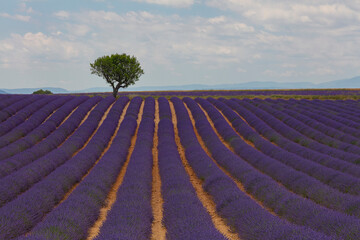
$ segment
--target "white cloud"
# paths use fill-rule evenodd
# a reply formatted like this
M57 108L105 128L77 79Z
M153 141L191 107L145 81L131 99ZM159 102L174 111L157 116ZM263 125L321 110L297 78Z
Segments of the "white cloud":
M207 21L212 24L217 24L224 23L226 21L226 17L224 16L221 16L217 17L211 18Z
M70 13L66 11L57 11L59 12L55 12L53 15L60 19L68 19L70 15Z
M33 11L32 7L28 7L26 3L26 1L22 1L24 2L20 2L19 5L19 10L22 12L30 13L34 13L34 9Z
M224 10L232 11L240 13L250 20L265 24L277 23L283 26L286 26L290 24L307 24L311 23L315 25L329 25L336 24L339 20L356 21L360 20L359 6L354 8L350 1L345 1L339 2L334 0L326 1L318 0L320 1L304 1L300 2L296 1L288 1L282 0L276 1L258 0L260 1L244 0L209 0L205 3L210 6Z
M338 76L339 73L360 68L360 50L357 45L360 40L360 21L357 16L356 8L346 4L327 3L321 0L315 4L309 1L288 3L283 0L275 2L266 1L234 0L212 0L207 3L217 4L226 11L236 11L230 15L223 11L221 15L211 17L171 15L164 15L143 11L120 13L112 11L91 11L71 12L61 11L51 14L55 18L65 19L67 21L48 21L52 24L46 25L49 32L14 34L0 41L0 66L9 68L27 66L34 62L38 64L76 63L81 64L88 70L88 63L99 56L119 52L137 56L149 76L154 72L161 72L167 78L188 78L193 73L184 69L192 68L196 69L199 79L207 74L213 78L224 75L236 78L237 73L247 79L305 81L312 77L317 80L322 78ZM207 73L201 76L200 71Z
M108 53L114 51L131 51L135 53L143 59L147 59L150 64L163 64L167 66L174 64L178 61L197 64L205 64L221 66L230 62L234 63L239 61L248 57L247 48L252 44L248 35L254 34L254 28L244 23L228 18L222 16L214 18L191 17L183 18L177 15L166 16L156 15L146 12L130 12L123 14L118 14L114 12L102 11L89 11L74 15L79 25L88 24L96 34L88 42L95 49L103 50L102 54ZM242 36L243 41L237 41L237 36ZM224 41L227 36L233 39Z
M296 64L286 63L285 63L281 65L281 67L286 68L295 68L296 66Z
M79 37L85 36L87 34L91 31L91 29L88 25L84 24L67 24L67 27L68 33L74 36Z
M20 14L11 15L7 13L0 13L0 17L11 19L27 22L30 21L31 17L32 16L18 15Z
M77 60L80 57L82 57L90 52L92 52L80 43L76 43L47 35L41 32L35 33L29 32L23 35L12 34L10 38L0 41L0 60L3 64L5 63L9 66L16 68L28 67L32 64L48 64L52 62L61 62Z
M182 8L189 7L194 4L194 0L133 0L133 1L149 3L150 4L165 5L163 6L177 7Z
M337 71L333 69L326 66L324 67L320 67L309 73L312 75L328 75L326 76L330 75L334 75L338 72Z
M246 73L247 71L247 70L239 67L235 69L237 70L236 71L240 73Z

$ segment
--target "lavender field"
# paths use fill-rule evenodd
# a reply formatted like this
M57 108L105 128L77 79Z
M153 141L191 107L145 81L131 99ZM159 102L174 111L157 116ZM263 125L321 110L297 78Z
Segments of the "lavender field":
M149 97L145 98L120 96L117 100L111 96L33 95L0 95L0 239L43 240L63 239L76 240L86 239L103 240L119 239L186 240L232 239L239 240L295 240L360 239L360 102L356 100L315 100L203 97L194 98L184 97Z
M253 90L204 90L182 91L123 91L118 93L118 96L125 96L134 97L139 96L144 98L149 96L154 98L163 97L169 98L174 97L201 97L205 98L210 97L236 98L240 99L249 98L259 98L263 99L268 98L279 99L277 98L290 99L307 99L314 100L312 99L331 100L360 100L360 89L352 89L289 89ZM100 96L104 97L111 96L111 92L95 92L93 93L80 93L62 94L63 96L76 94L78 96Z

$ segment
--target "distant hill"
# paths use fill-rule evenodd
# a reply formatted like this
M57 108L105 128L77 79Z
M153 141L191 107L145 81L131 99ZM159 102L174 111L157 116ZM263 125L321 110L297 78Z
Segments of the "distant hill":
M8 93L2 90L0 90L0 94L6 94Z
M355 77L350 79L337 80L324 83L316 85L319 86L321 88L360 88L360 76Z
M316 88L315 84L305 82L291 83L267 82L247 82L249 83L234 84L212 85L195 84L174 86L153 86L133 87L129 87L125 89L120 89L120 91L151 91L182 90L189 90L187 91L196 90L217 90L240 89L238 90L247 89L288 89L311 88ZM109 87L100 87L98 88L92 88L76 91L73 92L109 92L113 90Z
M316 84L309 82L287 82L283 83L279 82L264 82L258 81L234 84L210 85L198 84L194 84L174 86L146 86L140 87L132 86L126 89L120 89L120 91L152 91L183 90L240 90L263 89L305 89L309 88L313 89L336 88L360 88L360 76L358 76L353 78L326 82L324 83ZM69 90L62 88L44 87L40 89L49 90L54 93L75 93L106 92L110 92L112 91L111 87L97 87L89 88L81 90ZM20 89L0 89L0 95L3 91L4 93L23 94L30 94L37 90L41 88L22 88Z
M176 90L225 90L229 89L236 90L266 89L312 89L341 88L360 88L360 76L349 79L331 81L319 84L315 84L310 82L287 82L283 83L279 82L263 82L259 81L234 84L210 85L194 84L190 85L170 86L157 86L135 87L130 87L122 91L157 91ZM111 88L101 88L101 92L107 92L111 91ZM97 88L92 88L92 92L96 92Z
M7 92L5 93L14 94L31 94L35 91L40 90L38 89L48 90L52 92L53 93L69 93L69 91L63 88L47 87L42 87L40 88L26 88L8 89L0 89L1 90Z

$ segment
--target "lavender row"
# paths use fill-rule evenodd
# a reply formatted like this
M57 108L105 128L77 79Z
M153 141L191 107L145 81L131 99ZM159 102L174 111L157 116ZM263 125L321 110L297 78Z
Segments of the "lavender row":
M61 126L54 131L46 138L42 141L32 147L13 156L0 162L0 179L27 165L35 160L48 154L55 149L69 137L75 130L79 125L85 116L91 109L95 105L103 98L99 97L94 97L89 99L80 105L76 110ZM6 153L10 154L11 152ZM50 157L53 155L49 155Z
M266 140L256 132L257 128L262 128L266 124L259 119L257 122L254 117L252 122L255 123L255 131L247 124L225 104L213 99L209 99L212 103L218 107L231 122L236 131L247 140L252 142L257 149L263 153L299 171L301 171L342 192L356 195L360 194L360 179L357 178L346 173L340 172L331 168L326 167L318 163L295 154L271 143L270 141L276 136L276 141L279 141L283 140L281 136L276 135L272 135L272 138ZM196 99L203 107L216 112L211 106L208 106L210 103L203 99ZM292 149L296 152L307 151L307 149L295 144ZM358 166L347 166L353 170L359 170ZM342 160L335 161L336 164L342 166ZM329 166L329 158L324 159ZM217 117L218 113L213 113L213 117ZM358 176L360 172L357 172ZM231 104L230 100L229 107Z
M288 119L283 121L296 130L301 131L305 135L324 144L349 152L357 154L360 154L360 149L358 145L359 139L355 137L337 130L331 127L331 125L325 125L321 123L315 119L310 118L305 115L298 109L290 110L289 107L284 107L286 108L280 110L284 116L290 117ZM275 109L272 105L268 106L265 106L264 101L256 101L259 107L266 110L271 113L274 111L276 115L279 110Z
M250 141L254 143L252 132L247 130L249 127L248 123L259 133L266 139L287 151L320 164L327 167L352 175L356 177L360 177L360 167L337 158L332 157L326 154L318 152L289 140L278 133L273 129L267 125L267 123L245 108L239 105L233 101L225 100L222 102L209 98L208 100L217 107L220 108L228 118L237 132L245 137ZM231 109L229 110L223 110L226 106L227 104ZM247 122L247 123L242 120L239 115L241 115ZM231 110L232 108L237 114Z
M219 139L202 111L194 101L189 99L184 99L192 113L195 120L195 125L198 131L215 160L223 167L234 177L242 183L246 191L251 194L278 215L285 218L291 222L308 227L326 234L335 236L339 238L349 239L360 236L359 225L360 227L360 221L354 217L328 209L300 196L290 192L268 176L261 173L242 158L236 155L226 147ZM233 142L238 141L235 134L222 116L211 104L207 104L206 108L208 113L214 120L214 124L222 135ZM264 164L263 159L259 159L260 164Z
M346 113L353 116L357 118L360 118L360 115L359 104L351 106L348 104L355 103L352 101L347 101L341 100L343 101L337 101L338 105L337 103L334 107L340 108L342 113ZM323 106L329 106L333 105L333 101L332 101L324 100L326 101L321 101L323 104ZM359 103L358 101L357 103Z
M327 112L325 111L318 110L312 105L308 105L301 101L271 101L268 99L265 101L271 103L276 104L276 109L281 110L279 109L285 106L300 113L305 115L321 123L320 129L324 127L321 125L326 125L325 127L329 126L341 132L339 133L332 133L332 134L337 135L339 134L341 138L344 133L349 134L356 138L355 143L360 140L356 139L360 137L360 130L352 127L346 126L348 125L341 123L347 119L340 116L336 119L340 119L340 122L330 118L326 116ZM329 133L330 133L331 135L331 129ZM326 127L325 130L326 133Z
M37 223L42 219L44 215L52 209L56 203L60 201L66 193L76 181L77 174L81 173L81 168L95 157L101 155L97 151L100 147L101 140L99 140L90 148L84 149L61 166L57 168L60 162L58 159L49 159L36 167L33 171L38 170L37 174L23 172L23 176L27 177L27 181L34 185L26 191L10 202L0 208L0 226L3 227L0 231L1 233L0 238L9 239L16 237L27 232ZM93 132L91 124L97 125L99 120L96 115L102 116L107 108L111 103L110 99L104 99L94 110L94 114L90 115L88 119L84 124L89 126L88 133ZM89 136L87 133L83 135L85 142ZM100 109L102 105L105 109ZM99 132L101 138L103 134ZM64 156L68 153L64 151ZM36 181L30 181L34 179Z
M354 121L359 121L360 119L360 113L358 109L354 108L348 108L347 101L343 100L332 101L326 100L318 101L320 100L314 100L312 101L306 102L311 105L315 108L327 112L337 115L338 115L347 119L350 119ZM303 100L300 101L303 102Z
M315 125L310 123L304 123L305 119L309 120L306 117L296 113L297 112L292 112L290 116L288 113L285 113L289 111L279 111L271 107L261 103L256 106L265 111L279 119L284 123L295 130L299 132L306 137L314 140L322 144L329 146L345 153L360 154L360 148L351 144L345 143L338 140L330 137L308 125L308 124ZM249 104L254 104L251 100ZM296 115L292 117L291 115ZM312 122L314 121L309 121Z
M43 97L41 96L26 96L28 97L22 96L14 96L14 98L10 98L11 101L4 101L5 105L7 103L12 103L10 104L2 109L1 108L0 115L0 122L3 122L10 117L20 110L29 105L35 101L40 99Z
M307 124L312 127L331 137L339 140L343 142L352 144L358 146L360 145L359 139L360 135L360 131L352 128L347 128L342 124L335 121L327 118L322 115L322 113L318 112L317 113L311 108L303 106L297 106L293 104L290 105L286 104L287 107L291 105L291 109L285 109L285 113L289 114L293 111L295 111L302 115L302 119L298 119L302 121L304 120L309 122ZM289 113L288 110L292 110Z
M279 116L276 117L261 109L245 101L238 101L235 99L230 100L233 101L242 106L246 108L263 120L266 124L272 128L278 133L290 140L301 145L314 150L318 152L326 154L332 157L338 158L349 162L354 163L360 162L360 156L356 154L345 152L320 143L303 135L301 132L297 131L283 122ZM279 110L277 114L283 115Z
M299 100L299 103L303 104L308 107L311 107L312 111L321 112L321 114L325 116L326 117L341 123L350 128L355 129L358 131L360 127L357 120L354 121L350 119L354 115L347 115L341 110L345 107L338 104L333 106L337 106L337 109L329 109L328 106L324 106L323 104L325 104L323 102L315 101L305 101L302 99L303 100Z
M129 112L139 110L141 100L135 98L130 104L128 110L123 121L120 125L119 129L109 148L96 165L91 170L87 176L81 180L81 177L99 156L100 151L109 143L110 137L115 131L121 114L128 101L127 97L121 97L113 106L105 120L97 132L84 150L83 156L74 161L70 164L66 163L57 170L58 174L52 175L53 179L57 179L59 187L55 187L50 194L58 199L62 197L77 180L81 182L68 197L54 209L43 218L41 222L34 227L29 234L19 239L68 239L70 240L85 239L89 229L95 222L99 214L100 208L104 205L108 193L126 159L127 152L130 145L131 137L134 134L136 126L136 120L129 116ZM54 184L50 180L48 184ZM58 231L52 231L52 229L58 229ZM67 170L72 168L72 172ZM48 209L52 208L51 204ZM89 160L89 154L91 159Z
M290 190L302 196L310 199L317 203L326 207L332 209L354 216L360 217L360 197L342 193L301 172L299 172L279 162L273 158L257 150L243 141L231 127L226 122L221 115L217 115L223 120L223 123L215 125L219 132L229 143L235 152L237 154L257 169L270 176Z
M41 108L39 109L33 114L25 121L17 126L7 133L0 137L0 148L2 148L7 145L14 142L20 138L24 137L27 134L43 123L43 122L46 118L60 107L65 104L65 102L69 101L75 97L59 97L55 100L50 102Z
M297 144L300 140L296 139L293 141L283 136L290 136L285 134L293 130L286 125L274 118L268 117L260 114L256 115L260 111L251 111L244 107L238 104L234 101L222 99L223 103L224 102L240 115L246 119L247 123L257 130L265 138L290 152L294 153L305 158L321 164L328 167L359 177L360 175L359 167L353 164L331 156L327 154L327 149L332 150L330 147L321 145L315 142L306 147L307 144L301 143ZM239 126L233 126L237 128L242 128L243 124L248 125L240 120ZM349 154L355 160L359 159L357 155ZM209 99L213 104L214 100ZM252 141L251 136L248 140Z
M46 137L58 127L61 123L77 106L89 98L84 96L85 97L76 97L72 99L63 105L44 122L31 131L31 128L25 128L23 132L19 131L19 135L25 132L29 132L27 135L18 140L7 145L7 146L0 149L0 160L8 158L20 152L32 147L42 139ZM7 138L2 142L10 142ZM44 112L40 113L44 115ZM11 135L14 136L15 134Z
M295 109L297 110L303 114L324 124L327 126L329 126L347 134L349 134L359 139L360 135L360 130L352 127L350 127L345 124L343 124L341 120L346 120L346 118L342 118L341 115L337 118L341 122L332 119L328 117L326 117L326 111L324 111L316 110L313 106L309 106L305 104L304 105L302 101L300 106L299 103L301 102L292 101L291 100L291 104L293 104ZM286 104L286 106L289 106L287 102L283 101L277 101L276 103ZM357 142L360 140L356 139L355 141Z
M53 101L58 98L54 96L50 96L52 97L46 97L40 98L27 106L23 108L19 111L17 112L5 121L1 123L0 124L0 136L1 136L10 131L20 124L22 123L40 108L47 104L48 103Z
M359 120L354 120L350 119L354 116L350 115L345 115L342 111L341 113L341 108L340 108L336 110L332 110L326 107L322 107L322 103L315 101L311 102L300 100L300 103L306 105L310 107L314 110L321 112L321 114L327 118L327 119L331 119L357 131L359 131L360 127L358 123Z
M360 195L360 179L345 173L329 168L285 150L264 139L254 130L246 124L242 124L241 128L237 125L236 129L239 134L247 140L252 142L257 149L266 155L271 157L291 167L296 170L307 174L312 177L317 179L325 184L342 192L356 195ZM219 114L215 108L210 103L204 99L196 99L203 107L212 112L212 117L219 118ZM240 123L244 123L239 116L233 116L232 120L240 121ZM222 103L219 103L221 110L228 108L226 105L220 105ZM224 120L222 123L227 124Z
M6 108L15 103L25 98L29 97L30 96L22 95L0 95L2 96L2 100L0 102L0 111L1 111ZM12 112L10 115L13 114Z
M261 95L266 96L277 95L304 95L309 96L313 95L318 96L336 96L340 95L351 96L355 96L360 94L360 90L347 90L333 89L335 90L323 89L316 90L308 89L310 90L303 89L305 90L209 90L177 91L173 90L165 91L126 91L117 94L121 96L127 95L126 96L136 95L157 96L203 96L201 97L208 96L246 96ZM77 95L85 94L100 95L112 95L108 92L104 92L102 93L77 93Z
M341 113L341 117L345 118L352 121L353 122L358 122L360 119L360 117L359 116L355 116L355 114L354 110L350 111L345 108L345 106L342 106L339 104L334 105L327 101L315 101L315 100L312 102L317 104L314 104L314 107L324 109L330 113L335 114ZM354 126L356 127L355 128L359 129L360 127L358 124Z
M100 230L99 234L95 239L99 240L122 239L131 239L142 240L149 239L151 234L151 226L153 219L151 203L152 177L152 167L153 161L152 152L154 129L155 102L153 98L147 97L145 101L142 118L137 135L135 146L130 158L121 186L118 190L115 202L108 214L106 220Z
M166 236L167 240L176 239L226 239L223 235L219 233L213 224L210 216L200 201L191 183L182 163L174 137L174 127L170 118L171 112L169 105L168 100L164 98L158 98L160 120L158 134L158 142L159 140L158 151L159 169L161 180L161 190L164 202L163 205L163 222L167 230Z
M238 188L234 182L225 173L221 171L207 154L206 154L197 140L190 118L184 105L180 99L176 98L171 98L175 108L177 117L179 134L181 143L185 148L185 154L188 161L198 178L203 179L203 189L213 197L218 212L226 221L240 236L243 240L254 239L266 239L270 240L275 239L335 239L320 233L316 232L308 228L292 224L281 219L271 214L256 203ZM224 156L224 152L214 152L213 153L221 154L221 158L226 162ZM235 168L241 162L234 165ZM256 180L253 178L248 181ZM196 124L202 125L202 122Z
M0 206L5 206L3 205L12 200L48 175L58 167L67 161L81 148L82 148L92 134L96 129L105 111L114 100L114 97L109 97L102 100L95 108L83 124L77 129L75 133L68 138L60 147L20 169L5 177L0 180Z

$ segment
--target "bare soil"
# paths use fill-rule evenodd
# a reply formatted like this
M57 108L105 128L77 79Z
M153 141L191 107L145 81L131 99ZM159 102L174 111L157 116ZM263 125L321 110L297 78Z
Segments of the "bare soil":
M181 159L185 169L189 176L192 184L196 192L199 199L211 217L213 223L216 229L227 238L231 240L240 240L239 236L235 233L231 231L230 227L227 225L225 220L221 218L219 214L216 211L216 205L209 194L202 188L202 181L198 178L193 170L189 164L185 156L185 150L181 144L180 139L178 133L177 122L175 110L172 102L169 101L172 114L172 119L174 127L175 139Z
M162 197L161 190L161 178L159 173L158 150L158 135L159 113L159 109L158 102L156 99L155 104L155 127L153 145L153 150L152 148L153 156L153 165L152 174L153 178L152 183L152 197L151 201L153 212L154 219L152 225L152 231L151 240L162 240L166 239L166 227L162 224L163 214L163 203L164 201Z
M89 229L88 234L87 240L91 240L95 238L100 232L100 230L103 224L106 220L108 212L110 211L112 207L116 200L116 197L118 190L122 183L129 163L130 158L134 149L135 144L136 142L139 125L141 121L143 112L144 103L143 101L139 111L137 122L138 124L134 135L131 140L131 143L126 160L119 174L108 195L106 200L105 201L105 205L100 210L99 216L97 220L91 228ZM126 112L124 110L123 114Z
M206 147L202 139L195 129L199 142L201 142L201 144L203 148L207 153L213 160L216 165L228 176L235 182L238 188L259 205L270 213L276 216L276 213L272 210L263 205L263 203L259 201L253 196L251 194L247 193L245 188L241 182L237 179L232 176L228 171L221 166L211 157L211 153L210 152ZM227 143L217 131L212 121L205 110L199 105L199 106L203 111L208 121L217 135L218 137L225 146L232 151L233 151L232 147ZM240 137L250 145L253 147L255 146L249 141L246 141L240 134L239 137ZM223 114L219 111L223 116L229 125L232 127L231 123L228 120ZM191 119L193 123L195 122L191 115ZM190 115L191 113L189 109L188 110Z

